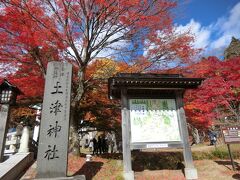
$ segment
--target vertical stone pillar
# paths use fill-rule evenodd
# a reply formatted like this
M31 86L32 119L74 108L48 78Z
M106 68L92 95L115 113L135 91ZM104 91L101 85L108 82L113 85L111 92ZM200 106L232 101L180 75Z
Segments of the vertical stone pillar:
M37 166L37 178L49 178L66 177L67 173L68 151L69 130L70 110L71 86L72 74L72 66L70 63L66 63L53 61L48 63L43 102L40 129L39 141L38 145Z
M193 162L192 153L190 148L189 141L188 142L189 136L187 126L186 118L185 113L183 106L183 92L181 91L177 91L176 94L176 100L177 110L179 121L181 137L182 137L183 149L183 153L185 165L185 170L184 168L185 174L185 176L187 180L194 179L198 179L197 170L194 166Z
M6 139L6 135L8 128L8 119L9 109L9 105L7 104L3 104L1 105L0 106L0 162L3 162L4 160L4 152Z
M122 139L123 157L124 179L127 180L134 180L134 173L132 170L131 156L130 143L130 112L128 102L127 93L127 89L123 88L125 89L121 89L121 105L122 123Z
M27 126L26 125L23 129L21 138L20 143L20 147L18 151L20 153L28 153L29 151L29 130Z

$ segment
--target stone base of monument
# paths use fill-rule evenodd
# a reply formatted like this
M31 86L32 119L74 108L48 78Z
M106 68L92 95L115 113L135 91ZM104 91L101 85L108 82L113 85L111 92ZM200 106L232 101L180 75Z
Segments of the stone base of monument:
M123 172L124 180L134 180L134 171L129 171L127 172Z
M184 169L185 175L186 180L191 180L198 179L197 169L195 168L186 168Z
M34 180L86 180L86 179L85 175L77 175L75 176L67 177L63 177L49 178L37 178Z

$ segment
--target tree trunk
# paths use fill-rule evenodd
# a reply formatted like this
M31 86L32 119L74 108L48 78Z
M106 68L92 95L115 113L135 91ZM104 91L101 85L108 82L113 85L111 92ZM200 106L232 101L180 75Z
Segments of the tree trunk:
M75 97L73 100L71 104L71 109L70 126L69 144L69 152L73 153L75 155L80 155L80 137L78 133L78 125L79 123L77 118L76 120L76 114L78 106L78 104L82 97L84 93L84 74L83 76L84 72L83 70L79 70L78 77L79 75L79 82L76 94L75 93Z
M46 74L46 69L43 64L41 58L39 47L36 47L31 50L33 51L30 51L30 53L32 57L38 65L45 80Z
M194 132L195 132L196 144L199 144L200 142L200 137L198 131L197 127L196 129L195 127Z
M69 152L70 152L75 155L78 156L80 155L80 138L78 134L78 121L74 118L76 113L76 107L71 107L70 125L69 144Z
M237 117L236 115L237 121L238 122L240 122L240 103L237 103L236 111Z

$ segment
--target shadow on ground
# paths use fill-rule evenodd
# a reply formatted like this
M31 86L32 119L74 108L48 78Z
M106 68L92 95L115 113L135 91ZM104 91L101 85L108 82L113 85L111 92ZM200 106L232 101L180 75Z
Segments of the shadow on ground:
M87 180L91 180L100 170L103 165L103 163L101 162L87 162L72 176L81 175L85 175L86 179Z
M224 166L230 170L234 169L232 168L232 164L231 161L225 161L219 160L214 162L218 163L216 164L223 165ZM240 165L236 162L234 162L234 165L236 170L240 170Z
M218 160L220 161L215 161L217 164L222 165L229 169L229 170L233 170L232 164L231 161L224 161ZM240 171L240 167L239 163L235 162L234 163L235 169L238 171ZM233 177L231 178L236 179L240 179L240 174L238 173L235 174L231 176Z
M231 177L234 179L238 179L239 180L240 178L240 174L236 173L238 174L235 174Z
M132 153L132 157L133 161L132 162L133 170L136 171L143 171L147 169L150 170L157 170L168 169L175 170L179 169L183 170L184 168L184 166L182 162L183 160L183 156L182 152L147 152L133 151Z
M184 166L182 162L183 160L183 156L182 152L143 152L138 150L134 150L131 154L132 154L132 167L134 171L143 171L147 169L150 170L155 170L168 169L175 170L180 169L184 169ZM115 153L111 154L109 153L105 153L107 154L94 155L105 159L109 159L122 160L122 154L120 153Z
M236 174L235 174L231 177L234 179L238 179L239 180L240 178L240 174L238 173Z
M146 170L161 170L165 169L174 170L182 170L182 172L184 168L183 159L183 153L181 152L145 152L137 150L133 150L131 154L132 154L132 168L133 170L138 172ZM104 153L106 154L102 154L94 155L105 159L109 159L122 160L122 154L120 153ZM86 155L82 155L83 158Z

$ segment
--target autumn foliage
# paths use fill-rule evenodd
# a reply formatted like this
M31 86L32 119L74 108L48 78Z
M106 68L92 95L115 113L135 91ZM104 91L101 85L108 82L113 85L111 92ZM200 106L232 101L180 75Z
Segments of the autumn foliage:
M7 77L11 82L19 87L24 93L24 97L35 101L38 97L42 97L44 84L44 78L46 74L46 66L49 61L66 61L72 63L74 68L73 84L72 105L73 109L78 110L83 118L92 120L97 119L104 120L108 119L112 122L119 117L119 112L113 112L117 107L113 102L109 102L107 95L107 87L106 78L118 72L141 72L156 69L169 62L177 58L181 62L187 62L198 50L192 48L193 36L187 32L178 32L174 26L172 13L177 5L175 1L161 0L150 1L128 0L47 0L43 1L35 0L28 1L16 0L1 0L0 5L1 9L0 16L0 61L5 65L1 67L2 77ZM118 61L100 61L96 59L102 59L107 57Z
M188 117L189 122L193 124L197 127L201 128L210 126L214 124L228 123L232 122L239 123L240 107L240 57L226 60L223 61L218 59L215 57L210 57L206 59L203 59L198 63L191 66L186 70L188 77L191 73L191 76L206 78L202 84L198 89L192 90L188 90L185 95L185 107L186 113Z
M172 12L177 5L175 1L159 0L154 1L104 0L65 0L61 1L57 0L49 1L51 0L41 1L35 0L29 1L13 0L1 1L0 26L0 61L7 63L13 63L19 69L19 64L25 64L30 70L32 65L37 66L43 77L45 76L47 62L55 60L60 61L68 61L74 64L77 72L75 77L78 87L75 89L73 101L79 101L85 92L86 68L99 57L108 57L123 60L122 62L135 67L135 71L141 72L146 69L151 68L155 65L178 58L182 60L188 60L196 51L191 44L193 37L187 32L177 32L173 24L173 19Z
M108 78L113 76L124 68L127 68L126 64L123 64L110 59L102 58L104 59L99 59L95 61L87 68L86 73L86 78L88 82L88 88L85 92L80 104L81 110L80 114L82 115L83 119L94 124L94 126L102 130L110 129L115 130L120 127L121 118L120 109L120 105L119 101L115 100L110 100L108 96Z
M3 71L4 72L0 74L1 83L4 78L6 79L12 84L16 86L21 90L22 94L21 93L19 97L18 95L18 100L20 100L25 103L35 103L40 102L42 101L44 86L44 79L36 66L32 65L27 66L26 64L22 64L17 66L13 64L13 68L12 72L5 74L3 73L7 70L3 70ZM30 70L29 66L31 66Z

